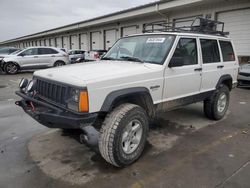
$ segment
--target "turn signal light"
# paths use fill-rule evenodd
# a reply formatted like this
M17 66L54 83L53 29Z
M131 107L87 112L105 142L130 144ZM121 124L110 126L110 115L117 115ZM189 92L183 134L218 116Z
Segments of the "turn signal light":
M82 91L80 92L79 103L79 112L88 112L89 110L88 95L87 91Z

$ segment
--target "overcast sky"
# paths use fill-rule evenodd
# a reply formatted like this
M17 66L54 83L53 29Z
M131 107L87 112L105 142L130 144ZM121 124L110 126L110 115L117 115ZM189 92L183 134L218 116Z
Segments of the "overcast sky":
M156 0L0 0L0 41L2 41L42 31L84 20L92 18L125 9L144 4L155 1Z

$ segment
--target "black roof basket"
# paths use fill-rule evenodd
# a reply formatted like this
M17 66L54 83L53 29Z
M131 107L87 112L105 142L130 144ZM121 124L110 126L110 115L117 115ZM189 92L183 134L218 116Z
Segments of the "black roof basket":
M143 33L166 32L183 32L196 33L207 34L223 36L229 35L229 32L224 32L224 22L217 21L204 18L200 17L196 17L195 19L189 19L180 21L168 22L164 21L154 22L146 24L144 24L143 29ZM188 25L183 25L186 24Z

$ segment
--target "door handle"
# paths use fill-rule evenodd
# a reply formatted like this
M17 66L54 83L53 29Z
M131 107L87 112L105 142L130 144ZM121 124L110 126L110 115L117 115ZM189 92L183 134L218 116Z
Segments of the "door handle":
M216 67L219 69L220 67L220 69L224 67L225 66L221 65Z
M195 69L193 70L195 71L202 71L202 68L197 68Z
M55 55L50 56L53 57L55 57Z
M38 56L34 56L34 58L38 58Z

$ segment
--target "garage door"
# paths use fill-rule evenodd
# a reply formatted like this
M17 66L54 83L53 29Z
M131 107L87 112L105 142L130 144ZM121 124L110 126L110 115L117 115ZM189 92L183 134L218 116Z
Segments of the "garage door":
M88 51L88 45L87 34L80 34L80 49L85 50L83 51Z
M196 15L194 16L193 16L182 18L173 19L174 25L176 27L192 26L190 25L193 23L193 19L194 21L196 17L202 17L202 15Z
M56 47L61 48L62 48L62 39L63 38L59 37L57 38L56 39Z
M63 48L65 48L67 50L71 49L70 48L70 43L69 36L64 36L63 39Z
M45 46L50 46L49 41L49 39L45 39Z
M53 38L48 39L50 40L50 46L55 47L56 46L55 43L55 39Z
M44 46L44 40L40 40L40 45L43 46Z
M97 50L101 49L101 37L100 32L92 32L91 35L91 49L93 50Z
M117 33L116 29L112 29L114 30L106 30L105 33L105 49L107 50L111 47L112 47L115 42L116 42L117 38Z
M250 56L250 9L243 9L245 10L241 10L226 12L217 14L217 19L225 23L225 31L229 31L230 33L229 37L233 39L238 55L243 56Z
M135 26L130 26L128 27L123 27L122 30L122 36L127 36L135 34L137 34L137 27Z
M79 43L78 36L76 35L71 35L71 49L79 49Z

